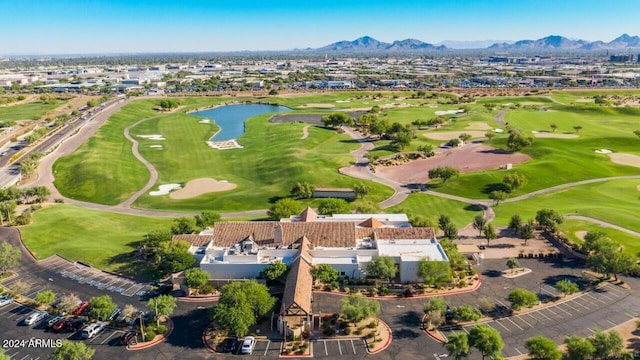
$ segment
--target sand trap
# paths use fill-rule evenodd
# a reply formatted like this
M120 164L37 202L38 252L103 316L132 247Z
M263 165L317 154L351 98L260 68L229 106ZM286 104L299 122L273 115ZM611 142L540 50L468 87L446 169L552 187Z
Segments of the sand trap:
M484 122L470 122L468 126L464 129L473 130L490 130L493 128Z
M244 148L234 139L230 139L232 140L220 141L206 141L207 145L211 147L219 150L223 150L239 148Z
M299 139L305 139L309 136L308 129L310 125L306 125L303 129L302 131L303 133L301 138Z
M577 231L574 233L579 239L584 240L584 238L587 233L587 231Z
M501 106L505 107L512 106L515 104L513 103L506 103L501 105Z
M209 124L213 122L209 119L203 119L199 121L199 123L204 124Z
M640 167L640 156L631 154L619 153L610 153L609 156L613 162L618 164L632 166L636 167Z
M575 102L582 103L589 103L594 102L594 99L580 98L582 99L576 99Z
M158 150L163 150L163 146L161 145L151 145L148 147Z
M425 133L424 136L431 139L440 140L450 140L456 138L461 134L465 133L470 135L474 138L480 138L485 136L485 132L479 131L452 131L448 132L441 132Z
M299 106L299 108L331 108L336 107L332 104L318 103L311 103L307 104Z
M613 151L606 149L599 149L595 150L595 153L602 154L609 154L613 153Z
M554 138L565 139L578 138L578 135L574 134L563 134L545 133L537 132L539 133L534 133L534 136L538 138Z
M442 111L444 110L436 111L435 110L435 115L437 116L450 115L460 113L462 113L466 110L460 109L456 110L448 110Z
M172 191L176 189L180 189L182 185L180 184L174 183L172 184L168 184L160 185L159 187L159 191L153 191L149 192L150 197L151 196L160 196L169 194Z
M637 186L637 190L640 191L640 184L638 185Z
M491 130L496 133L504 133L504 129L497 128L495 129Z
M165 138L160 134L152 134L148 135L137 135L137 137L138 137L150 140L165 140Z
M199 196L205 193L226 191L234 189L238 186L237 185L223 180L222 181L218 181L212 178L200 178L189 181L183 188L170 193L170 198L178 200L181 199L185 199Z
M352 101L349 100L336 100L336 103L348 103Z

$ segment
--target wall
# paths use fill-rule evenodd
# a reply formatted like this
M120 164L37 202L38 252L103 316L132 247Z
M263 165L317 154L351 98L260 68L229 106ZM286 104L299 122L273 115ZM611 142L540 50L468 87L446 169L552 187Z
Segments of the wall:
M232 264L222 263L217 263L213 264L207 263L201 263L200 268L209 273L211 278L216 279L253 279L258 277L263 270L269 265L265 263L258 264L250 263L236 263Z

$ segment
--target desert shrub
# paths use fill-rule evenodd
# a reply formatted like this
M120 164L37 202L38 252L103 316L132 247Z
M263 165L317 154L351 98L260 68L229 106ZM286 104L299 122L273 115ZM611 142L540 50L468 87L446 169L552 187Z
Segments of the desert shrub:
M346 335L350 335L351 331L351 328L347 327L343 329L344 334Z

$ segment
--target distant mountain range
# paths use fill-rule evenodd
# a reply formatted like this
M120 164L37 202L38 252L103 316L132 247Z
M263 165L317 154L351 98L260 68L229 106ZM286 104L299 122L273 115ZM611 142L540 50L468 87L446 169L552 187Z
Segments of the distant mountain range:
M535 40L521 40L510 43L506 42L494 43L487 47L478 47L477 50L507 51L535 51L539 50L550 51L577 51L610 50L640 49L640 37L624 34L609 42L598 41L574 40L558 35L553 35ZM351 41L340 41L318 48L309 50L323 52L395 52L418 51L443 51L452 49L442 44L436 45L413 39L398 40L388 43L379 41L369 36L364 36ZM450 45L459 44L468 44L465 48L470 49L468 45L487 43L482 41L449 41Z

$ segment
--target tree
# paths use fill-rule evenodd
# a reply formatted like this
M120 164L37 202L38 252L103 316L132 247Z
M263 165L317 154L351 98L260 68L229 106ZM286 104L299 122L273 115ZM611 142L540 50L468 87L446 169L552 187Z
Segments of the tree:
M640 138L640 129L637 129L636 131L635 129L633 133Z
M178 108L180 104L177 100L173 99L164 99L159 102L159 104L160 108L164 111L165 111L173 109Z
M582 126L573 126L573 130L574 129L576 133L580 133L579 132L582 128Z
M402 130L402 131L397 132L393 135L392 139L391 146L398 151L402 151L405 148L409 146L411 142L412 136L410 132L406 130Z
M84 342L74 341L63 339L61 345L61 346L55 348L55 349L51 355L51 358L55 360L90 360L95 353L95 349L87 346Z
M454 319L462 322L472 321L476 321L478 320L483 316L480 310L470 305L466 304L452 308Z
M521 231L520 230L522 226L522 220L519 214L515 214L511 216L510 221L508 227L508 229L512 230L515 232Z
M143 245L147 247L153 248L158 247L160 243L170 241L172 238L172 231L169 229L156 229L144 235Z
M470 134L466 133L463 133L458 136L458 137L461 141L465 143L472 139L472 136Z
M448 224L452 224L452 221L449 215L441 214L438 218L438 225L440 229L444 229Z
M503 177L503 181L502 181L509 190L510 191L512 191L524 185L525 184L527 179L524 175L517 173L508 173Z
M466 333L459 332L449 336L447 341L445 347L448 352L449 356L453 357L455 360L459 360L467 357L470 353L470 349L468 341L468 337Z
M587 339L582 338L575 336L572 336L565 338L564 343L566 344L566 348L567 356L569 360L587 360L591 359L593 352L594 354L595 349L592 343Z
M608 235L604 232L598 231L588 231L584 237L584 241L583 248L586 253L589 253L593 251L597 251L600 245L600 240L606 239Z
M15 219L15 215L17 207L17 204L15 200L10 200L6 201L0 202L0 216L2 216L2 220L5 220L12 224L13 219Z
M454 138L452 139L451 139L446 143L450 146L454 148L459 146L461 142L462 141L458 138Z
M208 227L212 227L215 223L219 221L221 218L220 214L212 211L204 211L195 216L195 226L201 229L204 229Z
M35 301L39 304L50 304L54 302L55 300L55 294L53 291L49 290L45 290L40 292L36 294L35 299Z
M154 312L156 321L156 325L159 326L160 318L164 316L170 316L173 312L177 304L176 300L173 296L169 295L160 295L149 300L147 304L148 309Z
M369 127L369 131L371 134L378 135L382 137L388 132L391 127L391 125L388 120L376 118L376 119L372 121Z
M527 241L532 238L534 238L534 224L533 220L529 220L529 221L523 224L520 229L521 234L520 235L521 239L525 240L525 246L527 245Z
M556 225L563 223L563 217L556 211L552 209L542 209L536 212L536 220L537 224L541 226L546 232L553 233L556 231Z
M449 260L449 263L452 270L457 271L468 270L468 264L467 259L465 255L459 251L457 245L450 240L445 238L440 240L440 244Z
M504 344L499 332L495 329L483 324L479 324L470 329L468 336L469 345L477 349L481 352L483 360L487 356L497 359L499 357Z
M256 323L257 319L265 315L272 309L275 304L275 299L270 295L267 287L252 280L241 282L234 282L224 285L221 289L221 294L218 303L212 308L210 313L211 319L215 321L219 327L231 329L230 331L240 337L245 336L248 332L250 327Z
M514 269L519 267L520 266L518 260L515 258L509 258L507 261L507 267L510 269Z
M557 124L553 123L551 125L550 123L550 128L551 128L554 133L558 127Z
M275 281L282 278L286 273L288 269L286 264L279 260L270 263L264 271L264 275L267 280L271 281Z
M603 359L610 357L615 357L621 354L623 347L623 341L618 332L614 330L612 330L607 333L605 333L600 330L596 330L592 338L589 339L594 348L594 352L593 355L598 358Z
M312 197L314 192L315 188L314 186L306 182L299 182L291 189L291 194L294 198L299 199L308 199Z
M483 230L487 222L483 214L480 214L475 216L473 221L472 224L473 228L479 231L479 236L482 235Z
M478 300L478 304L480 308L483 312L488 313L495 309L495 301L492 297L488 297L484 296L486 297L480 297Z
M4 275L8 269L15 267L19 262L21 258L21 252L19 248L10 244L4 241L0 245L0 264L1 274Z
M302 210L302 204L295 200L290 198L284 198L275 202L273 206L268 210L267 215L273 220L279 220L283 218L287 218L295 214L299 214Z
M531 307L539 302L538 297L533 293L527 290L520 288L516 288L508 294L507 300L511 302L511 307L515 310L519 310L523 306Z
M486 137L488 141L491 141L494 136L495 138L495 136L494 132L490 131L489 131L487 132L486 132L484 136Z
M561 360L562 356L562 352L558 348L557 344L551 339L543 336L536 336L529 338L525 341L525 345L528 350L530 358L534 360Z
M457 239L458 237L458 230L454 223L449 223L442 229L445 237L449 239Z
M575 293L579 291L579 288L577 284L567 279L565 279L558 281L555 285L555 289L562 293L566 295L568 294L570 295Z
M137 314L138 310L137 308L130 304L126 304L128 305L125 305L122 311L122 315L125 320L129 321L133 320L135 315Z
M614 275L616 282L618 279L617 275L626 272L634 265L635 261L633 257L623 252L624 249L610 239L602 239L597 242L597 247L596 251L590 254L587 259L587 266L593 270L609 276L610 274Z
M157 265L157 269L164 274L168 274L183 271L191 267L194 263L195 259L189 251L190 245L187 241L167 241L159 244L159 245L156 251Z
M350 294L341 300L341 309L345 319L346 320L356 324L361 321L370 317L379 315L380 309L380 305L378 301L365 298L359 291L358 293Z
M448 263L444 261L433 261L427 258L419 260L418 266L417 275L424 280L425 284L433 286L440 286L443 282L447 282L451 280L451 269Z
M319 264L312 267L311 272L312 276L314 280L319 281L326 284L330 284L338 281L339 276L337 271L328 264Z
M378 256L370 261L367 267L367 276L374 278L387 279L387 281L396 276L397 271L396 264L393 258L389 256Z
M533 142L533 137L523 137L520 133L516 132L511 132L507 140L507 148L511 151L519 151L525 147L530 146Z
M209 273L198 268L187 269L184 273L184 285L189 288L196 289L200 289L208 283L209 277Z
M486 241L487 239L487 244L489 244L491 240L495 239L497 236L495 229L492 223L488 223L483 229L483 231Z
M328 198L320 201L318 208L318 213L322 215L345 214L352 212L350 206L346 200L337 198Z
M356 207L355 211L360 214L376 214L381 212L381 209L379 203L371 201L365 201L367 200L360 202Z
M495 191L491 191L489 195L489 199L493 200L495 205L497 206L500 202L505 200L507 197L507 196L506 192L499 190L493 190Z
M423 309L424 309L425 314L434 311L440 312L441 314L445 313L447 308L447 304L443 298L441 297L433 297L428 300L424 305Z
M62 312L66 314L71 313L76 309L81 301L80 300L78 296L74 294L67 294L69 295L64 295L60 297L60 302L58 306L58 307Z
M191 234L197 231L196 219L192 217L181 217L174 219L173 224L171 229L173 234Z
M442 181L442 183L446 183L449 179L455 176L459 176L459 170L453 167L449 166L438 166L433 168L428 171L428 175L430 179L435 179L440 178Z
M371 188L365 184L361 182L354 186L354 190L358 198L364 198L371 190Z
M117 307L109 295L101 295L103 296L94 297L89 300L89 313L92 318L102 320L106 320L110 315Z

